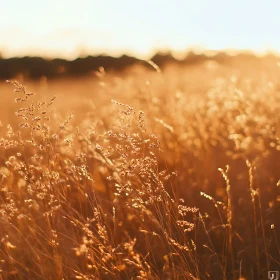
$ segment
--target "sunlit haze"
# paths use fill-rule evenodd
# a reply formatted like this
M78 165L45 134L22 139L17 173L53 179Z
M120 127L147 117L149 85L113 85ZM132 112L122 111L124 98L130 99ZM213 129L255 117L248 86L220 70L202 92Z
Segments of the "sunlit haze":
M49 57L56 56L68 58L74 58L81 55L104 53L114 55L125 53L145 57L157 50L172 50L183 52L190 48L197 47L216 50L227 49L248 49L256 51L275 50L280 50L280 40L279 33L280 19L279 14L280 2L275 0L266 1L242 0L230 1L216 0L212 1L204 0L152 0L133 1L129 0L82 0L78 1L64 0L57 1L53 0L43 1L27 0L23 1L15 0L1 1L0 34L0 52L5 57L29 55L37 55Z

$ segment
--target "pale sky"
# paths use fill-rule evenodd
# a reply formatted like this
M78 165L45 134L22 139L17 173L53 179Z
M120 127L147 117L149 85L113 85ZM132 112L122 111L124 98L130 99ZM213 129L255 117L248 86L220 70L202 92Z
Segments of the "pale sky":
M113 55L128 53L140 56L149 55L159 49L169 49L179 51L185 51L189 48L196 46L206 49L249 49L257 51L273 50L280 51L280 0L97 0L44 0L0 0L0 51L4 57L19 55L29 55L58 56L68 58L74 58L84 53L89 54L107 53Z

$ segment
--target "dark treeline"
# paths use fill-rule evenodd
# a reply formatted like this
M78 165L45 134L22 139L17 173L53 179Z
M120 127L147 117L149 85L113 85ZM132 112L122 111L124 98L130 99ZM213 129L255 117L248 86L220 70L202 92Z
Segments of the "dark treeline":
M29 79L37 79L43 77L52 78L78 76L86 75L98 70L102 66L106 71L111 70L120 71L125 69L130 66L137 64L140 64L146 67L151 67L147 62L130 56L124 55L120 57L114 57L101 55L99 56L90 56L83 58L78 58L71 61L63 59L46 59L39 57L26 57L5 59L0 57L0 80L15 78L20 74ZM190 51L183 60L176 60L170 53L164 54L158 53L151 58L152 61L162 68L166 63L187 64L193 64L203 62L209 59L222 63L228 62L232 57L226 53L220 52L210 57L205 54L196 54ZM248 59L248 56L252 58L253 54L244 54Z

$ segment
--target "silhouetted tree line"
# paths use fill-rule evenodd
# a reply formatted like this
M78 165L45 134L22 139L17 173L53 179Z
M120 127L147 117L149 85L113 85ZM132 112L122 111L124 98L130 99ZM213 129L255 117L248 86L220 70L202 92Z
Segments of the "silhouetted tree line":
M57 58L52 60L39 57L31 57L13 58L5 59L0 57L0 80L9 79L13 78L20 74L21 74L30 79L37 79L43 76L50 78L76 76L80 76L88 74L98 70L102 66L107 71L114 70L119 71L136 64L140 64L148 68L152 67L146 62L137 58L124 55L118 58L109 56L99 55L101 56L90 56L83 58L78 58L71 61ZM171 53L158 53L151 58L152 61L162 68L166 63L186 64L192 64L204 62L210 58L204 54L196 54L190 51L183 60L178 60L173 57ZM231 57L223 52L221 52L211 57L211 59L221 63L228 61Z

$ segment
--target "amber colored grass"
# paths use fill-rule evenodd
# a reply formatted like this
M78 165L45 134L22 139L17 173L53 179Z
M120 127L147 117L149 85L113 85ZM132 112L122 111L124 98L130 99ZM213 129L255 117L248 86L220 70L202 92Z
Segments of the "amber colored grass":
M7 81L16 93L5 97L0 130L0 279L266 279L269 270L279 270L280 250L280 188L280 141L279 136L280 120L279 69L264 63L247 69L241 62L231 66L207 63L186 68L173 66L161 69L152 63L156 71L133 68L125 74L107 74L102 68L97 79L84 81L84 92L72 93L66 82L61 89L64 95L34 94L17 81ZM6 108L15 110L12 116ZM69 81L69 85L76 86L75 82Z

